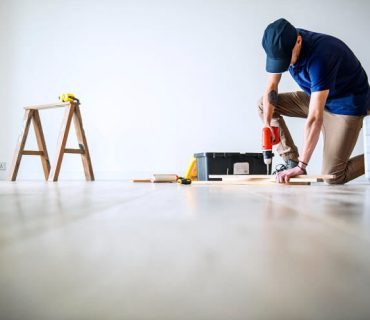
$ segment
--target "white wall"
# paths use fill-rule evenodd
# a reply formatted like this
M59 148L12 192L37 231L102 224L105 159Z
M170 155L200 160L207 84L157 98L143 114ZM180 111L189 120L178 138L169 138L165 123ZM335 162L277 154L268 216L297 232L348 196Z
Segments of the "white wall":
M267 24L283 16L296 26L335 35L347 42L362 62L366 70L370 73L370 47L368 43L370 2L357 0L347 1L274 1L210 0L165 1L133 0L129 1L63 0L0 0L0 161L6 161L10 165L23 117L23 105L55 102L59 93L72 91L82 100L82 113L94 167L97 178L125 178L159 172L183 172L193 152L214 151L256 152L260 150L260 133L261 125L256 112L256 101L263 91L266 75L264 71L265 56L261 44L261 37ZM50 156L54 159L56 142L62 114L61 110L49 110L41 113ZM40 161L35 157L23 157L19 178L42 178ZM68 155L63 163L61 178L83 178L80 160L74 155ZM288 120L298 146L302 141L303 120ZM311 163L311 173L320 172L321 156L321 143ZM296 86L286 73L279 91L295 90ZM9 173L0 171L0 178L5 178ZM360 144L355 153L363 151Z

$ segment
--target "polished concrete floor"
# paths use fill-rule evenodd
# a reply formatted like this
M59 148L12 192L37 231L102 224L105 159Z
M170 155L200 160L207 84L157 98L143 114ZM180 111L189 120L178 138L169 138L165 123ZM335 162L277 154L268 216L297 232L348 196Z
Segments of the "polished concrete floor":
M362 182L338 186L319 184L311 186L183 186L175 184L133 184L129 182L66 182L52 183L19 181L15 183L0 182L0 319L9 320L133 319L185 320L210 319L214 320L259 319L370 319L370 185Z

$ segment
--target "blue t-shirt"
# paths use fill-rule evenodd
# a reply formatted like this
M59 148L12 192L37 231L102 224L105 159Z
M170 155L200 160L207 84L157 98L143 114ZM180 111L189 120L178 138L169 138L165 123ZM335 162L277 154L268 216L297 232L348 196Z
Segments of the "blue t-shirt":
M309 95L313 92L325 90L329 89L329 93L325 108L330 112L335 114L350 115L367 115L367 109L370 109L370 89L367 76L365 71L354 54L345 43L334 37L301 29L297 29L302 38L302 45L300 54L297 63L289 67L289 72L301 88Z

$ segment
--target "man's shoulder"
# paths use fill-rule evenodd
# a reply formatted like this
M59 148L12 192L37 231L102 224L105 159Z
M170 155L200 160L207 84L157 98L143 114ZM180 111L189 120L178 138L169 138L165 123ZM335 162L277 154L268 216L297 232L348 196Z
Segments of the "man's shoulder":
M334 61L339 62L340 58L344 52L348 51L348 48L343 41L333 36L326 34L314 32L302 29L298 30L301 35L303 39L303 46L305 46L304 53L306 57L306 62L308 65L320 63L318 64L325 64L329 62L333 63Z
M328 34L320 33L311 31L304 29L297 28L298 33L302 36L304 42L308 43L311 47L322 46L328 46L326 47L335 46L341 46L345 45L343 41L336 37Z

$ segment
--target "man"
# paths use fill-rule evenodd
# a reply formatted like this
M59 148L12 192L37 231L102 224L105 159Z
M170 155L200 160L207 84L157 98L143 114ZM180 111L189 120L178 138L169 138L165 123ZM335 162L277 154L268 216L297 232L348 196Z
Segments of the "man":
M370 103L370 89L367 76L359 61L350 49L340 40L331 36L293 27L286 19L280 19L268 25L263 36L262 45L267 55L266 70L269 73L267 87L258 107L265 127L279 126L281 142L277 145L277 151L286 163L286 170L277 173L276 180L281 183L288 182L291 177L304 174L322 131L324 142L322 173L335 175L335 179L326 182L336 184L342 184L364 174L364 155L350 158L362 126L363 117L369 113ZM304 143L300 157L282 116L307 118L304 129ZM278 85L283 72L288 71L304 92L297 92L278 94Z

